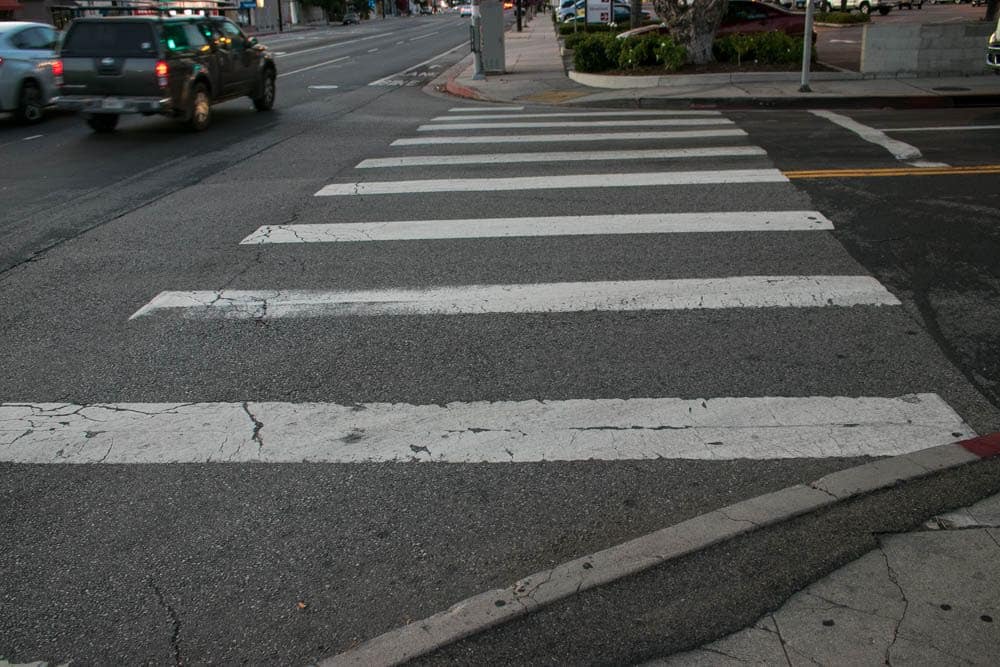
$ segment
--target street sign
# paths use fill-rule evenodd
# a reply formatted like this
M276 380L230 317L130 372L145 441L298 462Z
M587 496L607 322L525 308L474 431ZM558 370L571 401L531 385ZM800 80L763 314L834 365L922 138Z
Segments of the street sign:
M609 23L611 20L611 4L610 0L587 0L586 14L588 23Z
M254 9L258 6L256 0L240 0L239 7L242 9Z

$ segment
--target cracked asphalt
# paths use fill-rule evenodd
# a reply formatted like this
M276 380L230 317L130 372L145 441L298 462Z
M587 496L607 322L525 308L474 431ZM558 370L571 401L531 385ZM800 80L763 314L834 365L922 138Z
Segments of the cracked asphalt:
M243 406L239 427L259 449L267 446L267 429L251 409L257 401L446 404L456 401L789 395L852 396L937 392L977 431L997 430L1000 411L1000 294L995 258L1000 247L1000 195L991 176L816 181L765 185L553 191L313 198L320 186L359 178L353 167L363 158L395 155L389 144L457 103L410 88L366 85L465 40L465 27L456 23L438 40L422 40L382 61L358 59L349 69L321 68L280 80L279 111L266 118L227 104L206 135L186 135L163 119L130 119L112 138L91 137L75 118L53 118L42 140L22 145L22 128L0 126L0 149L22 168L0 175L6 208L0 283L0 395L3 403L228 402ZM0 657L16 662L73 660L75 664L306 663L544 568L729 504L861 462L860 458L721 461L647 460L480 464L328 464L0 465L0 572ZM595 280L629 280L797 274L872 274L902 300L905 307L707 312L419 316L239 321L128 317L163 290L379 288ZM834 233L712 234L710 244L687 235L426 240L413 243L239 245L261 225L503 216L707 211L722 209L816 208L836 222ZM795 169L893 165L889 154L805 112L727 113L769 154L740 164ZM918 139L926 158L958 164L989 161L989 134L927 134ZM857 112L861 122L958 124L996 122L995 109L928 112ZM782 562L768 563L772 578L793 581L793 563L838 542L833 534L787 545ZM756 587L728 578L731 615L703 626L721 628L749 612ZM510 175L595 173L594 164L505 166ZM427 178L488 176L495 166L428 167ZM428 21L364 30L417 33ZM709 586L721 561L707 561L698 585ZM410 169L384 169L378 179L412 178ZM343 81L343 89L316 94L307 87ZM298 63L321 62L331 54L322 50ZM720 168L724 161L704 159L700 168Z

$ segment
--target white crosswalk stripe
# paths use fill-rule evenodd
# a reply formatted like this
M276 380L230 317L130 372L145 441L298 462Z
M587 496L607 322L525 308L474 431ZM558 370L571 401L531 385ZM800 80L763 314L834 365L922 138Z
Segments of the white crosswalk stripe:
M392 222L270 225L261 227L243 240L242 244L313 243L391 241L441 239L597 235L798 231L823 231L833 229L833 223L817 211L754 211L750 212L711 212L699 213L532 217L522 218L486 218L443 220L408 220Z
M558 142L567 143L605 141L624 141L683 140L725 137L746 137L746 131L735 128L724 129L664 131L632 132L595 132L513 135L509 134L499 135L475 135L427 136L397 139L392 142L391 146L469 144L540 143L549 143Z
M720 116L722 112L709 110L645 111L623 111L602 112L598 111L572 112L526 113L517 114L513 113L499 114L480 114L469 116L456 115L452 116L438 116L431 119L432 122L499 120L521 119L528 118L579 118L622 117L626 118L640 116L648 117L655 116Z
M108 464L162 463L313 462L342 463L381 462L492 463L666 458L713 460L897 455L974 434L938 395L923 394L889 398L756 397L685 400L666 398L457 403L444 405L292 403L270 402L172 404L0 404L0 461L21 463Z
M534 152L451 155L430 155L364 159L356 168L376 168L422 166L472 164L497 164L551 162L600 161L675 159L716 157L757 157L766 156L766 152L761 148L754 146L712 146L695 148L622 150L612 151L578 151Z
M498 129L567 128L589 128L622 127L623 121L617 120L600 120L598 121L561 121L557 122L541 121L472 123L432 124L418 126L417 132L472 130L487 129L491 130ZM669 119L630 120L626 123L631 127L702 126L729 125L734 121L722 118L667 118Z

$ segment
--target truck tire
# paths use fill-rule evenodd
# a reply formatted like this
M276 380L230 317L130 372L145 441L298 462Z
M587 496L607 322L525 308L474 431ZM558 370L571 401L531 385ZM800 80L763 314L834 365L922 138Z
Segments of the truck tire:
M887 15L890 13L891 9L890 7L879 7L878 10L879 14L883 16Z
M272 109L274 104L276 93L276 77L274 69L268 67L263 73L257 95L251 98L255 108L258 111L268 111Z
M203 131L211 124L211 100L208 88L204 83L199 82L194 85L191 96L191 104L187 123L190 128L195 131Z
M88 126L94 131L98 133L109 133L114 131L119 121L119 114L92 114L86 121Z

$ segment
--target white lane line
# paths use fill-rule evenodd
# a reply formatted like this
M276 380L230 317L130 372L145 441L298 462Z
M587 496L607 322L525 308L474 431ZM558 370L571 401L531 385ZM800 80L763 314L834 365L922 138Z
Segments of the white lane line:
M366 159L355 166L359 169L443 165L524 163L545 162L570 162L577 161L681 159L709 157L741 157L766 156L766 150L755 146L722 146L718 147L683 148L677 149L649 149L626 151L578 151L510 153L414 156Z
M189 319L244 319L265 320L283 318L396 315L447 315L501 313L562 313L592 311L638 311L771 308L807 308L841 306L896 306L901 303L873 278L865 276L742 276L723 278L494 285L350 291L278 290L164 291L129 317L135 319L165 311Z
M432 118L432 122L444 121L448 122L458 121L499 120L529 118L554 118L558 117L577 118L581 117L660 116L719 116L722 112L709 110L701 111L684 110L674 111L626 111L590 112L566 112L515 114L488 114L468 116L457 115L453 116L440 116Z
M462 43L454 47L417 64L410 66L405 69L367 84L370 86L382 86L387 84L391 80L397 77L402 76L408 73L443 57L457 50L470 47L467 43Z
M327 90L338 89L339 87L338 85L334 85L330 84L331 85L309 85L307 89L314 90Z
M287 72L283 72L278 75L278 78L289 76L307 71L347 60L351 59L351 56L344 56L338 58L305 67Z
M732 129L671 131L579 133L522 135L483 135L453 136L429 136L397 139L392 142L390 146L433 145L527 143L543 143L597 141L699 139L706 138L748 136L743 129Z
M512 463L549 461L677 459L710 460L812 458L898 455L976 435L937 394L926 393L892 397L725 397L705 399L650 398L543 401L453 402L443 405L256 402L236 403L0 404L0 462L40 464L283 463Z
M409 41L411 42L421 40L430 37L434 35L439 34L440 31L435 31L430 33L412 38Z
M846 116L827 110L811 110L812 114L826 119L835 124L853 132L866 141L882 147L891 153L897 160L918 160L922 158L920 150L909 144L891 138L882 131L858 122Z
M369 53L374 53L379 51L379 48L375 47L377 48L370 49L366 52Z
M39 134L35 135L33 135L23 138L22 141L30 141L38 139L43 137L45 135Z
M788 182L787 178L777 169L674 171L639 173L613 173L499 178L464 178L362 182L329 184L314 194L318 197L327 196L357 196L381 194L513 191L527 190L662 186L716 184L744 184L749 183Z
M449 112L455 113L474 112L495 112L499 110L516 111L523 110L525 106L494 106L492 107L457 107L449 109Z
M1000 129L1000 125L971 125L969 126L938 126L916 127L886 128L879 128L883 132L924 132L947 131L964 131L987 130L993 130Z
M592 121L570 121L548 122L540 121L518 122L460 123L437 125L422 125L417 128L417 132L470 130L487 129L567 128L612 127L621 127L625 125L632 127L671 126L680 126L733 125L734 121L724 118L670 118L672 119L630 120L624 123L616 120Z
M607 215L400 221L357 223L274 225L263 226L242 240L240 244L315 243L521 237L563 236L580 235L747 232L788 231L821 231L833 229L833 223L818 211L753 211L659 214L627 214Z
M317 51L344 46L394 34L391 32L384 32L364 37L343 41L296 51L284 53L282 57L287 58L295 57Z
M922 168L940 168L950 166L946 163L922 160L917 160L908 162L906 163L912 166Z

